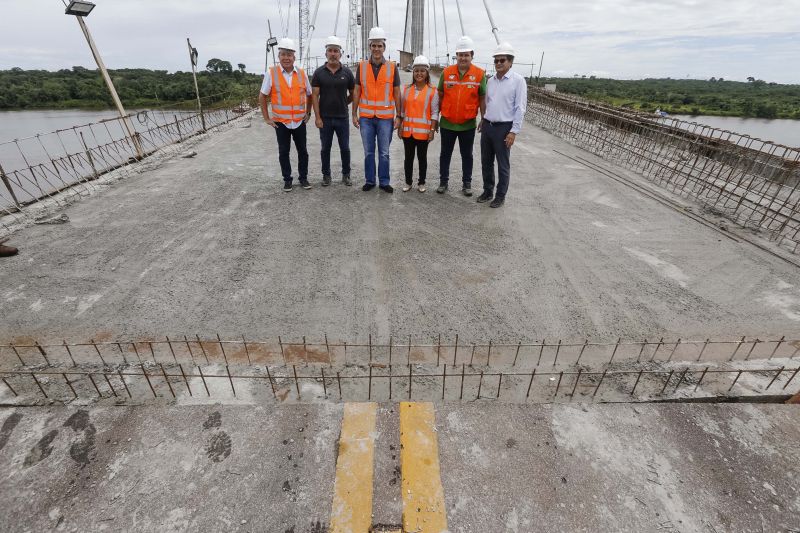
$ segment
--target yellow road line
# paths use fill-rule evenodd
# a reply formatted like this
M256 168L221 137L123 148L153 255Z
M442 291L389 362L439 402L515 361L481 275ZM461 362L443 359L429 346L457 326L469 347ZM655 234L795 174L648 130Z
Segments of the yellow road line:
M400 402L400 423L403 517L403 532L408 533L441 533L447 531L446 510L440 472L437 435L435 431L435 411L432 403Z
M374 442L377 404L373 403L345 403L336 470L336 475L329 533L368 533L371 525L373 489Z

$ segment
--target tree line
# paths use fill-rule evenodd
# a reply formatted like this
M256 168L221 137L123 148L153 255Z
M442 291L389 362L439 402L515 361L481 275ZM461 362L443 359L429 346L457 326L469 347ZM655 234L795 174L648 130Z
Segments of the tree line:
M747 82L728 81L714 76L708 80L674 79L615 80L583 76L578 78L539 78L538 84L552 83L557 85L557 91L645 112L665 111L670 114L729 116L768 118L800 119L800 85L769 83L750 76Z
M113 101L98 70L76 66L71 69L63 69L55 72L42 70L25 70L18 68L0 71L0 109L10 110L44 108L104 108L113 106ZM179 72L169 73L165 70L133 69L109 69L109 74L124 105L131 108L173 105L196 99L193 77L191 72ZM229 62L214 58L209 61L204 71L198 72L198 86L204 105L219 103L236 95L245 95L256 90L261 81L261 75L247 73L245 65L240 63L235 70Z

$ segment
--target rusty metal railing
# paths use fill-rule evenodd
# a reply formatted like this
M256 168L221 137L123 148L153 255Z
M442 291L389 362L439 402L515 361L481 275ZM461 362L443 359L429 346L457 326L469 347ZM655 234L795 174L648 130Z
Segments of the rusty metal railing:
M10 229L10 225L27 216L27 210L47 199L56 206L65 205L75 198L94 192L99 177L119 169L127 169L157 153L161 153L200 134L227 124L256 108L257 90L252 90L236 98L238 105L205 109L202 118L197 111L181 111L158 109L136 112L127 117L135 126L135 140L129 136L121 117L117 117L0 143L0 229ZM143 158L137 150L137 143L143 153Z
M774 241L797 254L800 247L800 149L782 145L696 123L670 118L661 118L530 87L529 91L528 120L586 150L643 175L647 179L676 194L696 200L711 210L727 217L742 227L762 229Z

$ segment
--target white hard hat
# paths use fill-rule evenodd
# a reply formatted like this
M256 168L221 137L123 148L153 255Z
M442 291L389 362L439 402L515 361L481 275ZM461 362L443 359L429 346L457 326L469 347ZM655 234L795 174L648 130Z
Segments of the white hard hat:
M419 55L414 59L412 67L416 68L417 67L424 67L429 69L430 68L430 64L427 58L423 55Z
M290 38L281 38L278 42L277 48L280 49L296 52L296 46L294 41Z
M462 36L457 42L455 51L456 53L465 52L474 52L474 45L473 41L470 37L466 36Z
M514 49L510 43L506 41L499 43L494 52L492 56L504 55L515 56L515 52Z
M340 48L340 49L343 48L342 41L336 36L330 36L326 39L325 43L325 47L327 48L332 46L336 46Z
M368 40L386 40L386 33L382 28L378 27L371 28L369 33Z

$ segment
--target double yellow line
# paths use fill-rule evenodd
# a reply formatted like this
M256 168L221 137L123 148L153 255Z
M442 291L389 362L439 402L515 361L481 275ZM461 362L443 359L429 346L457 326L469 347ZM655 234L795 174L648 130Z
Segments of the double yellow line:
M402 533L442 533L447 531L447 520L440 472L437 435L435 429L435 413L432 403L402 402L400 406L401 484L403 502ZM377 403L351 403L345 405L338 455L330 527L330 533L368 533L371 529L373 493L374 449Z

